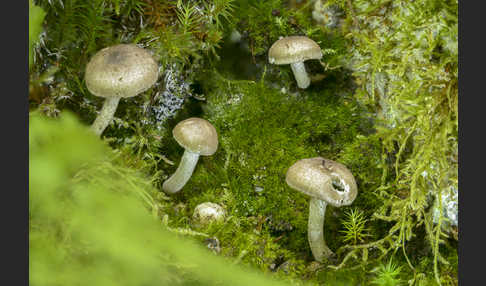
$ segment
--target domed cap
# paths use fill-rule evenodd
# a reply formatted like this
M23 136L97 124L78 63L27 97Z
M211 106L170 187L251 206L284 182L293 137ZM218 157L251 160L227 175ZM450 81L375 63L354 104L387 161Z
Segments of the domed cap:
M158 75L158 65L149 52L133 44L121 44L105 48L97 52L92 58L87 65L85 75L86 84L89 91L96 96L105 97L131 97L135 96L151 87L157 81Z
M337 162L319 157L304 159L295 162L288 170L286 176L286 181L289 186L305 194L322 200L334 206L339 207L345 205L349 205L353 202L357 195L357 186L353 175L344 165ZM336 187L339 186L341 190Z
M173 135L176 141L187 150L202 155L211 155L216 152L218 145L218 139L216 130L213 125L206 120L201 118L197 118L189 118L178 123L173 130Z
M307 37L303 36L290 36L281 39L275 42L271 47L268 54L270 63L279 65L300 62L311 59L321 59L322 55L321 48L312 40Z

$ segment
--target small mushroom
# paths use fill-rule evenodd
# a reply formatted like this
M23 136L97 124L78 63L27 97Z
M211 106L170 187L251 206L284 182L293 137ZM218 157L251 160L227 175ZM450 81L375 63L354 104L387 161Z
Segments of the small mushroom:
M149 88L157 81L159 68L157 63L149 52L133 44L121 44L105 48L97 52L91 59L86 66L85 79L88 90L93 94L97 96L106 98L100 113L90 128L99 136L112 120L120 99L136 96Z
M322 53L321 49L317 43L305 36L290 36L277 40L271 47L268 54L270 63L279 65L290 64L299 88L306 89L310 84L310 79L305 69L304 61L311 59L322 59Z
M203 225L209 224L209 223L213 221L216 222L220 222L224 220L225 215L225 211L220 205L210 202L206 202L204 203L198 204L194 210L193 217L193 218Z
M324 223L325 212L327 204L338 207L349 205L353 202L357 195L357 186L354 178L351 172L343 165L334 161L320 157L314 157L316 158L302 159L293 164L288 170L286 174L286 182L290 187L311 197L309 209L308 234L308 238L311 250L316 261L322 262L325 259L331 258L334 254L328 247L325 242L323 229Z
M175 193L181 190L190 178L198 161L200 155L208 156L213 154L216 152L218 145L218 139L216 130L213 125L204 119L198 118L189 118L178 123L173 130L173 135L175 139L185 150L178 168L172 176L164 182L162 188L167 193Z

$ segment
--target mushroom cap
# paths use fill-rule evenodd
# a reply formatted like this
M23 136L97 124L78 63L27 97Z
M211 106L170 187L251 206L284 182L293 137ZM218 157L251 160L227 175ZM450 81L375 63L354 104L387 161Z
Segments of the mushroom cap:
M226 213L224 209L219 205L211 202L206 202L204 203L198 204L194 210L193 217L193 218L199 221L200 223L205 224L209 223L211 221L222 221L224 218Z
M102 97L120 97L125 98L135 96L151 87L157 81L159 68L157 63L148 51L133 44L120 44L105 48L97 52L91 59L86 66L85 79L87 88L92 94Z
M336 207L352 204L357 195L357 187L354 176L343 164L327 159L319 157L302 159L293 164L288 170L286 176L286 182L290 187L310 196L324 201ZM340 186L342 191L335 187L336 185Z
M271 47L268 54L270 63L279 65L300 62L311 59L322 59L322 54L320 46L310 38L303 36L290 36L277 40Z
M216 152L218 145L218 139L217 132L213 125L204 119L194 117L183 120L176 125L173 130L173 135L176 141L187 150L191 152L206 156L214 154Z

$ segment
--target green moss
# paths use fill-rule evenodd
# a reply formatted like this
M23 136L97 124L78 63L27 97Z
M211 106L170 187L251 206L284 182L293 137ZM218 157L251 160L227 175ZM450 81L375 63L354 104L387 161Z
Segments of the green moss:
M174 196L174 203L184 203L183 212L169 211L169 216L173 216L174 226L183 227L191 226L190 218L195 205L207 201L218 203L226 208L231 219L217 231L209 229L209 234L217 236L221 240L222 254L235 257L244 256L240 261L259 266L264 271L270 269L280 261L295 268L299 272L288 275L303 276L306 272L303 262L312 260L307 240L308 198L288 187L285 182L285 174L288 167L301 158L320 156L335 160L346 159L352 172L358 174L363 170L363 174L357 176L360 193L356 202L365 208L369 202L358 203L362 197L371 192L379 183L381 175L379 168L381 145L372 137L368 137L372 123L364 117L364 110L339 87L343 86L332 82L325 84L325 89L314 88L305 93L282 93L280 89L271 87L264 81L231 81L214 72L202 85L206 99L201 116L212 122L218 131L220 144L218 151L213 156L201 157L195 172L182 191ZM326 221L325 234L331 248L337 249L341 244L338 232L342 227L340 222L341 210L330 207ZM169 159L178 162L183 151L173 139L168 139L164 148L169 155ZM164 169L169 174L175 171L176 166Z
M32 0L29 0L29 69L34 62L33 55L34 57L34 51L33 53L34 45L39 41L39 36L42 31L42 22L44 19L46 12L40 7L33 4Z
M349 285L358 285L362 284L365 285L369 285L369 279L365 276L366 272L362 269L355 269L353 270L347 270L327 271L323 270L319 271L317 275L318 279L324 283L324 285L342 286Z

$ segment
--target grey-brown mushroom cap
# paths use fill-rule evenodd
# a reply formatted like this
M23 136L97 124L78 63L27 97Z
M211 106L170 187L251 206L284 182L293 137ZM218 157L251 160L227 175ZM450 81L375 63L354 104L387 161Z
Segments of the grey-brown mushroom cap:
M321 59L322 55L321 48L314 41L307 37L303 36L290 36L281 39L275 42L271 47L268 54L270 63L279 65L300 62L311 59Z
M109 47L100 50L96 53L87 64L85 75L86 86L91 93L97 96L104 97L131 97L135 96L151 87L157 81L159 68L157 63L148 51L133 44L121 44Z
M286 176L286 183L292 188L310 196L320 199L334 206L338 207L351 204L357 196L357 187L354 176L343 164L327 159L319 157L302 159L293 164L288 170ZM341 185L342 191L333 186L333 180L335 185Z
M194 117L183 120L176 125L173 130L173 135L176 141L187 150L202 155L208 156L213 154L216 152L218 145L218 139L217 132L213 125L204 119Z

